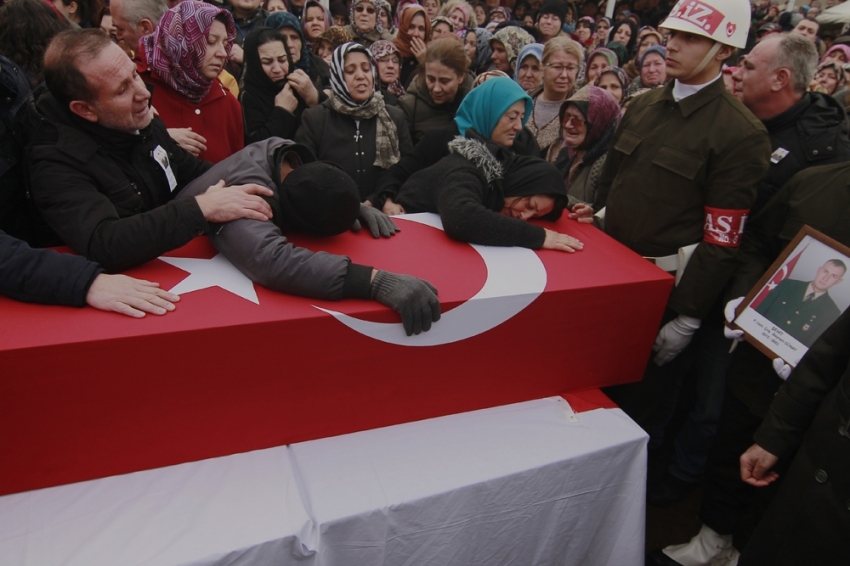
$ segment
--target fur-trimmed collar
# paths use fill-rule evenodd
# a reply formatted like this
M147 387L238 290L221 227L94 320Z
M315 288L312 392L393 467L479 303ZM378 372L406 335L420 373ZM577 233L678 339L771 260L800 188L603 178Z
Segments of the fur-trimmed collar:
M473 139L458 136L448 144L449 151L462 157L473 163L484 175L489 185L497 180L501 180L503 176L503 166L489 150L483 142Z

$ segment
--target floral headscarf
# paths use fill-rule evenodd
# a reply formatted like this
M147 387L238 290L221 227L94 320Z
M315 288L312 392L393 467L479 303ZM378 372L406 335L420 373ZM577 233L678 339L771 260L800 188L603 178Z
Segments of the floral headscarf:
M387 0L374 0L374 2L378 11L377 14L379 20L380 18L380 14L382 10L386 12L388 21L389 29L385 30L392 34L396 33L396 27L397 19L393 17L393 12L392 7Z
M503 14L505 18L505 21L511 21L513 18L510 9L504 6L498 6L491 9L488 15L488 20L492 20L493 13L499 12Z
M478 75L473 82L472 87L473 89L479 86L485 82L491 79L498 77L502 77L510 79L508 75L502 71L496 70L492 70L490 71L486 71Z
M565 112L569 106L575 106L585 118L587 128L584 143L578 148L570 148L564 143L572 162L569 167L565 181L568 187L572 182L578 169L579 164L586 161L591 161L607 152L619 123L621 114L619 105L610 93L603 89L589 85L579 90L562 104L558 115L563 125Z
M398 36L392 41L398 49L403 58L407 59L413 56L410 45L412 38L408 32L409 27L412 21L415 16L421 14L425 23L425 34L426 40L431 36L431 24L423 7L419 5L407 5L403 10L399 23Z
M497 31L489 41L492 46L492 41L498 41L502 43L505 49L510 67L515 68L519 52L528 44L534 42L534 38L527 32L521 28L514 26L507 26Z
M224 18L227 34L226 51L229 58L236 33L236 29L233 18L228 10L195 0L186 0L165 12L153 33L142 38L141 41L148 64L164 82L189 101L197 104L206 96L210 89L213 81L202 76L199 71L207 49L206 38L213 23L219 17Z
M455 32L454 25L451 20L444 16L437 16L431 20L431 26L432 30L439 23L443 23L449 26L451 32Z
M354 39L353 35L344 27L338 26L332 26L322 33L319 39L329 42L334 49L340 45L353 41Z
M388 40L378 40L369 47L369 50L372 54L374 61L378 61L388 56L395 54L401 59L401 56L398 49L394 43ZM405 94L405 90L398 78L394 82L386 87L388 92L396 96L401 96ZM379 75L378 79L381 80Z
M621 104L622 106L622 100L625 100L627 88L629 87L629 80L626 71L619 67L615 66L613 67L607 67L600 71L594 79L593 85L598 87L602 76L607 73L611 73L615 75L620 83L623 93Z
M364 37L373 31L380 33L384 32L380 17L378 12L379 8L373 0L352 0L350 7L349 18L350 24L356 35L360 37ZM354 16L356 7L363 2L371 3L376 8L376 13L375 28L368 30L359 30L355 24Z
M304 33L303 33L300 20L292 13L284 11L280 11L270 14L266 20L265 25L268 27L279 30L283 28L291 28L299 34L302 46L299 60L295 65L296 69L300 69L309 74L310 68L310 63L309 50ZM306 3L304 12L306 14Z
M834 61L829 61L818 66L816 70L816 74L826 69L832 69L835 73L837 81L836 86L836 91L844 85L845 81L845 72L842 66L838 64Z

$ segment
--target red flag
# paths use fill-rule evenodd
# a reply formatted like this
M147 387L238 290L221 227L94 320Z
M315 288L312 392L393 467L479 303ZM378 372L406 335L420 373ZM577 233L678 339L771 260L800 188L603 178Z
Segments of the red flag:
M807 247L807 246L790 260L784 264L767 284L758 294L749 306L749 308L756 309L761 302L765 299L767 295L792 273L797 263Z

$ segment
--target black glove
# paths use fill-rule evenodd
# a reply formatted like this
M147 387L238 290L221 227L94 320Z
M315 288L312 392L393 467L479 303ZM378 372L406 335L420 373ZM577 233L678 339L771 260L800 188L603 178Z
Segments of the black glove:
M375 208L361 203L360 208L359 217L369 229L374 238L385 237L390 237L400 230L395 224L390 217L379 210ZM361 228L361 221L356 219L351 229L357 233Z
M371 298L393 309L401 315L405 331L408 336L430 330L432 322L440 320L440 305L436 295L438 291L427 281L407 275L390 273L385 271L378 271L372 282L370 292Z

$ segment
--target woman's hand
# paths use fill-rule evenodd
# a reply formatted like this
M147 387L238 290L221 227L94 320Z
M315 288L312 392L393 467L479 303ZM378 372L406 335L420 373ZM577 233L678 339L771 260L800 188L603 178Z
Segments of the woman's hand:
M231 50L230 60L238 64L242 64L244 55L243 48L240 46L234 43Z
M288 75L287 80L288 84L298 93L305 102L308 107L312 107L318 104L319 100L318 92L307 74L303 70L298 69Z
M427 46L424 41L419 38L415 37L411 39L410 46L410 50L417 60L419 64L423 63Z
M392 216L393 215L400 215L405 213L404 208L400 205L393 202L391 198L387 198L383 207L382 210L385 214Z
M282 108L292 113L295 111L298 105L298 101L294 94L293 90L290 84L286 84L280 92L276 95L274 100L275 106Z
M206 150L206 139L202 136L192 131L192 128L168 128L168 133L171 138L176 141L178 145L196 157Z
M543 245L543 249L549 249L568 252L572 253L583 249L583 243L573 237L547 229L545 229L546 236Z
M593 207L585 203L579 203L574 206L568 217L582 223L593 223L593 216L594 212Z

